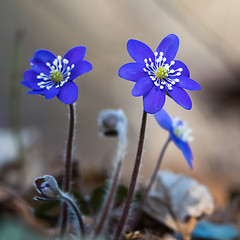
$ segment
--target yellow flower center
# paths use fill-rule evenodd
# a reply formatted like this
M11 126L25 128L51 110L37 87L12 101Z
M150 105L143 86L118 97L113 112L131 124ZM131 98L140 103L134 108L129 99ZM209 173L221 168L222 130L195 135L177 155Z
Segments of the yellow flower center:
M162 79L167 77L168 75L168 71L169 73L168 69L167 69L163 67L158 67L155 74L157 75L155 76L159 79Z
M50 73L50 75L51 79L55 82L61 82L63 80L63 76L61 72L57 70L52 70Z

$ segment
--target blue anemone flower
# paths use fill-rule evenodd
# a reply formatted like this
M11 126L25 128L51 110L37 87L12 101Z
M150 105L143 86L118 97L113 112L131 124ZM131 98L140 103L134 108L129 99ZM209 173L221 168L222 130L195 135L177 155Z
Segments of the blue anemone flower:
M169 131L169 136L176 146L181 150L183 155L187 161L187 162L191 169L193 167L192 162L193 157L191 149L188 142L193 140L193 137L189 135L192 131L192 129L188 128L186 122L182 122L179 118L171 118L168 114L164 109L161 109L160 111L154 114L154 116L159 125L166 130Z
M57 96L59 100L66 104L72 104L77 100L78 96L78 86L72 81L76 78L92 69L92 66L90 62L83 60L86 52L86 47L82 46L78 46L71 49L65 54L63 58L60 56L56 56L51 52L47 50L38 50L34 53L33 58L29 61L32 69L25 71L24 75L24 79L21 83L25 86L32 89L32 90L27 93L31 94L37 94L44 95L46 99L50 99Z
M124 79L136 82L132 91L132 95L136 97L143 96L143 102L144 110L148 113L153 114L159 111L163 106L165 102L165 97L167 93L174 101L185 109L190 110L192 106L192 103L190 98L184 89L189 90L200 90L201 86L195 81L190 78L190 74L188 69L184 63L178 60L174 60L179 47L179 38L174 34L170 34L163 39L157 48L155 53L144 43L134 39L130 39L127 44L127 49L129 54L135 62L128 63L122 66L119 70L119 76Z

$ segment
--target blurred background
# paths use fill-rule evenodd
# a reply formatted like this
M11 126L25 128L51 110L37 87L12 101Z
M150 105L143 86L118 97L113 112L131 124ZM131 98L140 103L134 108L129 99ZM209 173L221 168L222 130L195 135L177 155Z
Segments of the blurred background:
M168 98L164 108L173 116L178 116L187 121L193 132L194 140L191 144L194 157L194 169L190 170L180 151L172 143L166 153L162 168L192 176L208 186L219 204L223 204L225 194L230 185L240 182L239 174L240 166L239 156L240 136L240 107L240 46L239 42L240 28L239 1L211 0L123 0L119 1L103 0L67 0L0 0L0 50L1 54L0 109L0 166L2 173L0 183L14 185L22 183L29 187L34 178L47 174L53 174L57 169L62 170L68 125L68 107L56 98L47 100L39 96L32 96L27 94L28 89L20 85L24 71L30 68L29 61L36 49L47 49L58 55L63 55L74 46L81 45L87 46L86 59L92 63L94 69L75 81L79 87L79 97L76 105L77 119L74 158L78 160L81 173L86 181L94 173L105 173L111 171L111 163L116 147L116 140L100 138L97 122L98 115L101 110L111 108L123 110L128 118L128 132L129 144L121 181L128 183L135 156L142 114L142 100L130 94L134 83L118 78L118 69L124 64L132 61L126 49L126 44L129 38L137 39L147 44L154 50L165 36L173 32L180 38L180 47L176 59L182 60L190 69L191 77L201 84L203 90L189 93L194 105L191 111L184 110ZM147 181L167 136L166 132L159 127L152 116L148 115L146 138L142 163L140 181ZM21 182L15 172L7 171L4 167L7 163L25 160ZM18 135L21 130L22 136Z

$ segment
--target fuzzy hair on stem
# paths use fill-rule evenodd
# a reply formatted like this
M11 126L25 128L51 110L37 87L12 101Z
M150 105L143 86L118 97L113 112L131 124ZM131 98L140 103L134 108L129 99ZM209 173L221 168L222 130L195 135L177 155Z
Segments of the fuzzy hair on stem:
M147 114L143 109L142 122L140 132L140 133L137 152L134 166L131 179L128 193L126 201L124 207L123 212L117 227L116 231L114 235L114 239L118 240L124 228L126 221L127 218L129 214L129 212L133 197L137 180L139 169L140 167L142 154L144 141L145 135L146 124L147 120Z
M74 133L75 113L74 104L70 104L69 107L69 131L68 136L66 153L64 175L64 192L69 193L71 189L71 184L72 164L72 155L73 145ZM68 206L66 202L64 202L62 206L62 211L61 226L60 235L62 236L65 234L67 226L68 212Z
M119 109L120 110L116 110L108 109L110 110L105 110L100 113L99 118L99 123L101 131L104 136L110 136L105 133L115 133L118 137L118 142L117 147L116 154L113 161L113 169L112 174L108 182L109 182L104 205L94 234L95 237L99 235L107 224L109 220L108 215L112 208L114 203L114 194L115 194L118 181L122 164L124 158L126 153L127 141L127 119L123 111Z

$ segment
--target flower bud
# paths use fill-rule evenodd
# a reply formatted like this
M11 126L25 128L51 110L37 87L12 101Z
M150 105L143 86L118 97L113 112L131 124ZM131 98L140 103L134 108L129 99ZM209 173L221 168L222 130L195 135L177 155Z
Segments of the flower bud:
M100 112L98 120L98 123L100 127L100 134L102 134L104 136L112 136L114 137L119 136L121 129L123 129L123 125L125 130L127 123L126 117L124 113L121 109L116 110L112 109L108 109Z
M35 180L34 184L36 189L41 196L42 197L35 197L36 200L54 200L58 199L62 197L62 193L58 186L58 184L54 177L53 177L49 175L45 175L45 176L35 179Z

